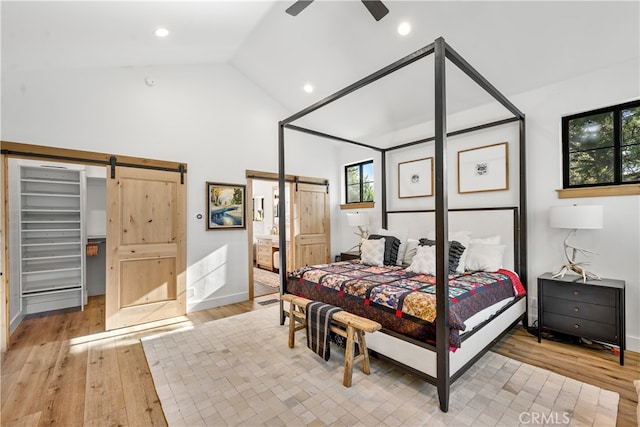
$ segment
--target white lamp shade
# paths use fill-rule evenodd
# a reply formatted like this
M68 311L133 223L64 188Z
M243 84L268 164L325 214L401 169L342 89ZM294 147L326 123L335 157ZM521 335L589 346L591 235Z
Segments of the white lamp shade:
M365 226L369 224L369 220L368 213L364 212L359 212L357 213L353 213L347 214L347 217L348 225L352 227Z
M594 205L574 205L572 206L553 206L550 210L550 226L556 228L579 229L603 229L603 207Z

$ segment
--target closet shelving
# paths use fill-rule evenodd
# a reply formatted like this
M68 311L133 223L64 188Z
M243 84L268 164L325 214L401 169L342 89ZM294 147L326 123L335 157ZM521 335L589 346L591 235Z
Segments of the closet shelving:
M20 166L20 240L21 266L20 277L21 293L27 314L52 309L65 308L69 306L84 306L85 297L84 246L85 242L84 221L84 171L54 167L42 167Z

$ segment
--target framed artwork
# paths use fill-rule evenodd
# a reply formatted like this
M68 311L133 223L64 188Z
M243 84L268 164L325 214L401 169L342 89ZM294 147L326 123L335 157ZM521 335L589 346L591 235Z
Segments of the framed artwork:
M207 230L246 229L246 209L245 194L246 186L242 185L221 183L206 182L207 202Z
M505 142L496 144L464 150L458 152L458 193L468 193L492 191L508 190L508 143Z
M399 198L409 198L433 196L433 157L398 163L398 192Z

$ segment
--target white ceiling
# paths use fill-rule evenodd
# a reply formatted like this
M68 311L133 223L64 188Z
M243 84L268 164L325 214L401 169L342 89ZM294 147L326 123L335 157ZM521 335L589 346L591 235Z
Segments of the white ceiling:
M295 18L283 12L294 1L67 1L3 1L0 10L2 21L2 71L58 68L161 65L227 62L252 80L293 113L430 43L440 36L508 97L534 88L637 58L640 54L640 4L637 0L616 2L612 1L384 1L391 12L377 23L360 2L353 0L334 1L317 0ZM307 124L348 138L361 139L409 126L430 117L433 91L432 61L426 60L358 93L357 101L348 99L308 119ZM488 98L457 73L448 71L448 78L458 90L448 94L448 111L455 111L485 102ZM409 21L414 29L409 36L399 37L395 28L402 21ZM157 39L152 32L162 25L172 32L166 39ZM317 87L313 94L305 94L301 88L308 81ZM359 122L364 118L372 127Z

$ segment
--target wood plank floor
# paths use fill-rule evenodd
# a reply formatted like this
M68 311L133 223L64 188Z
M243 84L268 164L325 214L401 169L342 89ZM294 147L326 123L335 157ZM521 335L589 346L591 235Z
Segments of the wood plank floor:
M109 332L104 331L104 297L91 297L84 311L67 311L31 317L23 322L12 336L12 344L8 352L2 356L1 371L1 407L0 424L4 426L83 425L164 426L166 422L153 383L140 341L143 336L264 308L259 302L275 298L272 294L254 300L192 313L178 322L149 329ZM635 408L637 400L631 380L640 378L640 353L625 352L625 367L619 367L617 356L602 350L547 341L537 344L537 338L518 327L493 348L500 354L620 393L618 426L636 426Z

